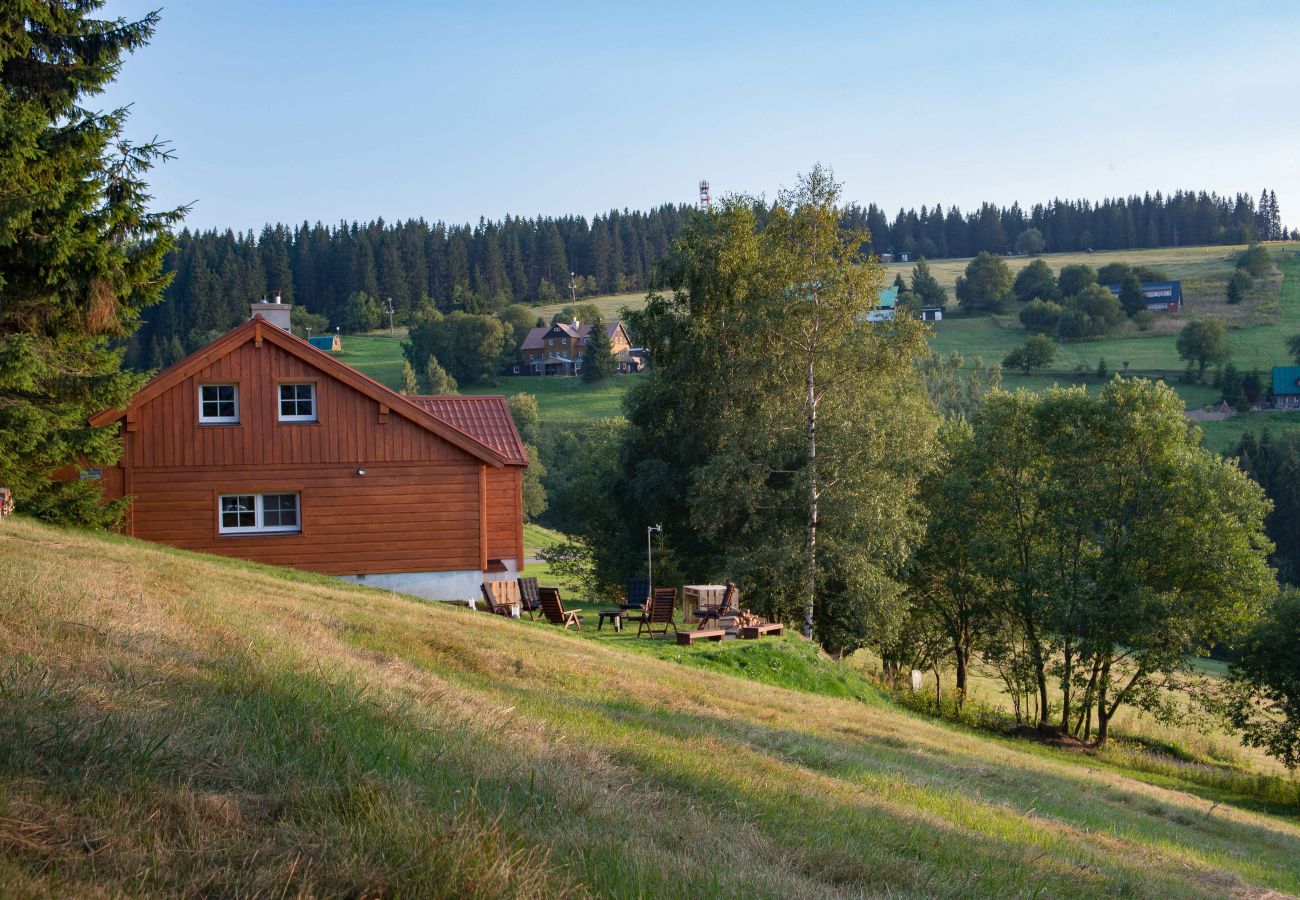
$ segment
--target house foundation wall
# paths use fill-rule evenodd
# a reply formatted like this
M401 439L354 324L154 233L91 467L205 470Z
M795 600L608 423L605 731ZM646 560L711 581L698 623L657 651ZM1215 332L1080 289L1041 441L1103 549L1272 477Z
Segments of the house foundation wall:
M508 580L519 576L518 567L514 560L503 561L506 571L485 573L476 569L432 572L385 573L339 576L343 581L408 594L430 600L470 600L476 603L482 597L480 585L485 581Z

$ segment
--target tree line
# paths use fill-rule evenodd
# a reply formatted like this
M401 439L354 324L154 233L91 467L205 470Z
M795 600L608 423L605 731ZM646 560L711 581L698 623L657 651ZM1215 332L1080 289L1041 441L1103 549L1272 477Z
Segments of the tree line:
M275 294L324 318L333 326L387 322L390 299L395 321L404 322L411 311L429 305L443 312L491 313L515 303L552 303L576 297L644 290L656 262L663 257L691 211L690 207L666 205L647 211L613 211L594 217L508 217L498 222L482 220L474 227L415 219L391 224L381 219L366 223L267 225L259 232L181 230L164 264L171 279L161 303L149 311L143 326L127 346L128 363L140 368L167 365L248 317L247 303Z
M898 211L892 219L875 204L847 206L843 215L845 226L865 229L870 235L868 246L874 253L907 253L912 258L972 257L983 251L996 254L1130 249L1213 244L1235 244L1294 238L1297 233L1283 228L1275 191L1264 189L1258 202L1242 192L1230 197L1211 192L1179 191L1094 201L1057 199L1025 209L1017 203L1005 208L985 202L976 211L964 213L956 205L945 209L942 204Z
M127 363L137 369L167 365L245 318L247 302L276 293L343 329L387 321L389 299L398 322L426 303L441 311L494 312L514 303L551 303L583 296L645 290L652 286L654 270L694 211L688 205L665 205L648 211L612 211L589 220L582 216L482 219L474 226L412 220L266 226L259 232L181 230L164 264L171 278L162 303L147 312L142 329L127 343ZM903 211L890 221L877 206L846 205L837 212L841 229L862 232L863 247L876 254L891 252L936 258L999 254L1247 242L1285 237L1274 192L1265 190L1258 204L1244 193L1229 198L1206 192L1180 192L1094 201L1055 201L1025 209L985 203L972 213L940 205ZM761 203L754 207L760 225L767 213Z

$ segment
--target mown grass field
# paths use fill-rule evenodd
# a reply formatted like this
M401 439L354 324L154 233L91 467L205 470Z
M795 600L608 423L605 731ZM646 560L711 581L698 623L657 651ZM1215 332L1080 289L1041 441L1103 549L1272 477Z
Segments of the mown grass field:
M17 517L0 523L0 895L13 896L223 895L837 897L847 895L1233 897L1300 892L1300 822L1294 814L1250 808L1199 782L1198 767L1172 765L1159 776L1109 760L951 728L900 710L850 671L815 654L797 639L685 651L659 644L634 647L347 585L325 578L45 527Z

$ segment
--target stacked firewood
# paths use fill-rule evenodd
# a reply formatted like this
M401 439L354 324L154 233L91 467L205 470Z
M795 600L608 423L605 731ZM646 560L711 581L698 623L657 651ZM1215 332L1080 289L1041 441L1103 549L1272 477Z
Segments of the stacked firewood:
M14 501L12 491L7 488L0 487L0 516L12 515L14 511Z

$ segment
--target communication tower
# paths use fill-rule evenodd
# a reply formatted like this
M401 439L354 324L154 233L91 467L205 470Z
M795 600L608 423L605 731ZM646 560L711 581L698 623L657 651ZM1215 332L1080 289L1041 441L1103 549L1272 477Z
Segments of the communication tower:
M707 210L711 209L710 185L708 180L701 180L699 183L699 203L700 207Z

